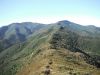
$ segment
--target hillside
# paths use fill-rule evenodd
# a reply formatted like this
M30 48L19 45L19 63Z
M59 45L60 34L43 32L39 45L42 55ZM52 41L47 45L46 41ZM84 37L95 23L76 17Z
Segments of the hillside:
M0 30L0 51L1 51L11 46L16 43L22 42L26 40L27 40L27 39L29 36L30 35L33 33L35 33L35 31L37 31L42 28L46 26L47 25L37 23L25 22L21 23L13 23L7 26L1 27Z
M2 70L0 70L0 75L99 75L100 73L100 46L99 48L100 40L100 28L93 26L82 26L69 21L59 21L59 22L51 24L46 25L42 24L34 23L26 23L28 22L22 23L15 23L5 27L0 28L0 36L1 41L0 48L1 46L0 59L0 68L2 68ZM3 44L2 43L3 41L1 40L5 40L6 42L5 38L10 39L7 37L16 38L11 36L13 34L15 35L17 39L12 40L12 39L9 40L9 44L10 43L13 43L7 47L5 47L5 44L9 45L8 44L8 43ZM20 33L20 35L17 34L15 33ZM23 35L25 35L22 37L21 35ZM3 50L2 48L3 46Z

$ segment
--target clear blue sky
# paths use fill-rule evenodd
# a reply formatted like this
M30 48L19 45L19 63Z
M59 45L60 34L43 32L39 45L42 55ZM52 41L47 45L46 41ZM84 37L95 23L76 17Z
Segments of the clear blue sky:
M46 23L50 23L55 22L59 20L70 20L70 21L85 25L90 24L95 25L100 27L100 0L0 0L0 26L9 24L13 22L23 22L28 21L35 22Z

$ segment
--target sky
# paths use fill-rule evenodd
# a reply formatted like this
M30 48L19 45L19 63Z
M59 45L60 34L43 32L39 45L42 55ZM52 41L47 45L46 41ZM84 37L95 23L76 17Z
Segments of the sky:
M54 23L61 20L68 20L72 22L84 25L94 25L100 27L100 0L0 0L0 27L6 25L11 24L9 23L24 22L35 22L47 24L52 23Z

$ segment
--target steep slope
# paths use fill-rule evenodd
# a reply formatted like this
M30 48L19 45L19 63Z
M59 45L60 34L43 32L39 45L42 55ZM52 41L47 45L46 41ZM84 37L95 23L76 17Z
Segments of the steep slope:
M42 28L39 24L39 28L37 25L36 27L38 28L33 27L31 30L32 27L31 27L26 24L26 27L30 27L28 31L32 31L32 33L27 35L27 37L26 34L28 34L24 31L22 31L26 33L23 33L26 37L27 39L24 41L15 43L0 53L0 68L2 68L0 71L0 75L99 75L100 73L100 60L99 55L100 57L99 49L100 49L99 45L100 41L99 42L100 36L97 34L100 34L100 32L99 28L95 27L91 30L91 26L86 27L67 21L61 21L56 23L47 25L45 27L43 24ZM4 33L8 31L5 26L5 28ZM20 30L20 25L19 28ZM33 26L35 25L31 25ZM23 27L22 28L23 30Z
M84 53L77 51L71 51L76 49L69 48L71 49L67 48L69 49L63 47L62 44L63 43L65 42L61 40L64 38L60 38L60 40L58 37L55 41L54 38L55 36L54 36L57 32L58 33L62 31L59 31L59 28L56 32L55 30L55 34L54 32L50 40L49 41L50 43L47 42L46 45L43 45L41 50L38 55L37 55L33 58L32 59L30 63L29 64L25 64L25 66L19 71L18 71L17 75L26 75L24 74L29 75L67 75L65 74L70 75L91 75L91 74L95 75L99 75L100 73L100 69L97 69L96 66L91 65L85 60L85 56L86 56L89 54L85 55ZM56 45L53 43L51 42L58 42L56 44ZM66 34L62 34L63 36ZM59 42L56 41L61 41ZM56 38L57 36L56 34Z
M83 50L88 53L92 55L100 55L100 49L99 51L100 47L99 45L100 43L100 28L99 27L91 26L82 26L78 24L72 23L74 22L66 21L60 21L56 23L56 24L65 28L67 28L65 29L69 32L75 32L73 33L77 34L78 40L79 45L78 43L78 45L79 49ZM72 33L70 34L74 35Z
M0 29L0 51L2 51L2 50L7 48L16 43L25 41L26 39L27 41L27 37L36 31L37 31L42 28L46 26L47 25L37 23L25 22L21 23L13 23L7 26L5 26L1 28Z
M10 75L15 75L17 71L21 69L22 66L26 63L30 63L32 57L33 57L38 54L38 51L39 53L41 49L42 51L42 44L46 44L45 43L49 38L49 36L51 36L52 31L53 33L52 29L53 31L52 27L46 27L42 29L37 31L35 34L31 35L27 41L22 43L18 43L1 52L0 57L0 68L2 68L2 70L0 70L0 74L3 75L7 75L5 74Z
M95 75L99 75L100 73L100 69L98 69L95 67L86 63L84 60L84 58L83 60L80 53L69 52L71 51L64 49L57 50L53 49L47 49L45 48L44 50L40 52L37 56L32 59L31 63L27 64L25 64L25 66L19 71L18 71L17 75L50 75L48 74L53 75L93 75L91 74Z
M67 75L76 74L83 75L87 74L91 74L91 73L95 75L99 75L100 71L94 66L87 63L86 62L84 59L84 54L79 52L72 52L72 51L65 48L62 48L58 43L59 47L59 48L52 49L52 45L56 47L54 44L51 44L52 40L53 40L54 34L59 32L59 27L52 26L47 29L42 30L42 28L37 34L33 34L28 41L22 44L17 44L12 47L11 47L3 52L2 51L2 55L0 55L0 60L2 60L0 67L2 69L0 73L0 74L5 75L16 75L14 74L21 75L44 75L47 70L47 74L49 69L50 73L50 74L55 75L64 75L69 74ZM77 69L75 68L76 66L77 68ZM63 35L65 35L64 33ZM59 38L58 40L60 40Z

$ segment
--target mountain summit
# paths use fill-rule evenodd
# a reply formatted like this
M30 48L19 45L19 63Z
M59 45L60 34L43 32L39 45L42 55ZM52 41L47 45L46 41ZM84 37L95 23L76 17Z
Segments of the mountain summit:
M93 26L84 26L65 20L50 24L44 24L27 22L21 23L14 23L0 28L0 68L2 68L0 71L0 75L99 75L100 73L100 45L100 28Z

